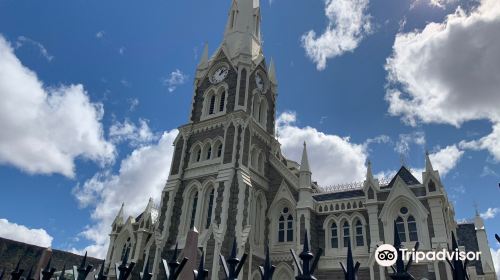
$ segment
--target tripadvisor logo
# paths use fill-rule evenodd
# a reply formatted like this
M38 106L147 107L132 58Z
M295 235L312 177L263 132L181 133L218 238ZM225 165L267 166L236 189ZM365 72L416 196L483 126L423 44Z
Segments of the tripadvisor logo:
M467 252L456 249L453 251L449 251L445 249L437 251L417 251L414 249L410 250L403 248L399 249L399 253L394 246L388 244L384 244L379 246L375 252L375 260L380 266L387 267L394 265L396 262L399 254L401 254L402 260L405 261L412 259L417 263L424 261L430 261L428 262L437 261L476 261L480 259L481 252L475 252L471 251Z

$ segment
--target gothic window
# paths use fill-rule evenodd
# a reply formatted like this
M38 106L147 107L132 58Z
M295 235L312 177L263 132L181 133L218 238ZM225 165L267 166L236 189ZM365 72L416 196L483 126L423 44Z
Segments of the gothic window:
M213 95L210 97L209 110L209 115L210 115L214 114L215 106L216 97L217 96Z
M222 91L220 95L219 106L219 112L223 112L224 111L225 101L225 91L223 91L223 93Z
M284 207L280 215L278 222L278 242L293 242L293 235L294 237L293 228L293 217L291 213L289 213L289 209L288 207Z
M217 158L220 158L222 155L223 147L221 142L219 141L217 141L215 146L216 148Z
M347 209L351 209L351 204L349 201L347 204Z
M436 186L434 182L432 181L434 180L430 180L428 184L428 188L429 192L433 192L436 191Z
M368 190L368 199L374 199L374 192L372 188L370 187Z
M410 215L407 220L408 231L409 235L409 240L412 241L418 241L418 237L417 228L416 222L413 216Z
M209 160L211 158L212 150L211 144L207 142L204 146L203 149L203 159L205 160Z
M338 228L336 223L334 221L331 225L331 248L338 248Z
M192 199L190 213L190 228L188 229L192 229L195 225L196 214L198 201L198 193L199 192L195 191Z
M191 162L199 162L201 160L201 156L202 152L200 145L196 145L193 149L192 151L192 155Z
M322 206L319 206L319 212L322 212L323 210Z
M258 160L258 168L259 172L263 173L264 171L264 155L261 151L261 153L259 153Z
M396 226L398 230L399 237L401 242L406 242L406 238L405 223L402 217L398 217L396 220Z
M397 217L396 221L396 225L399 233L400 239L403 242L409 241L412 242L418 241L418 233L417 224L416 220L413 215L411 215L407 207L400 207L400 216Z
M209 228L211 224L211 220L213 208L214 200L214 191L216 191L212 188L210 192L208 200L207 213L205 226L205 230Z
M350 227L347 221L345 221L343 225L343 246L347 248L350 242Z
M360 220L357 220L355 224L355 230L356 246L364 246L364 245L363 226Z
M121 260L124 259L125 255L127 252L128 250L130 253L131 245L130 237L129 237L124 245L122 249L121 258L120 258Z

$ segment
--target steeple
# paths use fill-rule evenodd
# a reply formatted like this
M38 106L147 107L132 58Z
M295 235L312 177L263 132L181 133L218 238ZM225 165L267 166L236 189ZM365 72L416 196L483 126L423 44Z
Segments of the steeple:
M434 171L430 158L429 153L430 152L426 151L426 172L432 173L430 172Z
M260 0L233 0L229 13L223 43L229 53L230 59L232 60L236 59L245 60L249 59L255 62L262 53L261 47L260 24Z
M311 173L308 158L306 142L304 141L303 147L302 160L301 158L300 172L307 172Z
M369 159L367 162L367 166L366 181L371 182L375 181L374 180L374 177L373 177L371 161Z
M275 69L274 60L271 58L268 71L269 75L269 80L275 85L277 85L276 71Z
M123 224L124 220L123 213L124 215L124 203L122 203L121 207L113 223L113 227L115 225L119 225Z

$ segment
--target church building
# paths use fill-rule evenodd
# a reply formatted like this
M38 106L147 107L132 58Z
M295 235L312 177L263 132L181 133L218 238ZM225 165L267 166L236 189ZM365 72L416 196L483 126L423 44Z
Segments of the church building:
M222 43L210 58L207 45L196 70L192 103L188 123L179 127L179 133L174 143L174 152L168 179L162 192L159 207L150 201L144 212L137 217L123 218L123 206L112 225L106 266L110 265L109 278L113 279L115 266L129 248L130 260L137 263L137 270L141 272L148 259L155 280L165 279L161 262L162 258L169 259L177 243L181 250L185 247L187 233L195 227L199 233L198 243L199 255L204 251L206 268L210 271L210 279L223 279L218 253L228 256L235 237L238 245L238 255L249 254L239 279L250 280L261 279L257 267L263 264L265 248L268 244L272 263L277 266L273 280L290 280L295 278L295 270L290 250L301 251L304 234L308 231L312 250L324 249L315 275L319 279L344 279L339 262L345 262L349 243L352 247L354 259L361 263L357 279L390 279L387 269L383 269L375 261L374 252L378 244L393 243L394 224L398 227L400 237L405 247L410 248L418 241L422 251L439 250L451 244L451 232L456 232L462 250L482 252L481 260L470 263L468 269L471 279L495 280L495 272L483 222L477 213L474 222L458 224L455 218L454 208L447 195L438 171L434 169L427 154L425 170L420 181L403 165L391 180L383 181L374 177L368 162L365 182L332 189L324 188L311 180L312 173L305 142L300 164L286 158L282 153L276 134L276 105L278 94L278 82L273 61L268 62L264 56L261 44L261 17L259 0L232 0ZM418 279L453 280L450 268L446 262L422 262L413 265L410 272Z

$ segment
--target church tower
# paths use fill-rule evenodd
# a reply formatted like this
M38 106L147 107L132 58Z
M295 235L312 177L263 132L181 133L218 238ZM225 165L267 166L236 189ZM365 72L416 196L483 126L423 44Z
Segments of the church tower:
M234 237L239 245L238 256L246 252L251 255L244 269L245 279L261 264L264 253L267 205L272 202L269 195L271 171L269 167L270 154L279 154L279 145L274 136L275 128L275 105L277 94L276 75L272 61L268 66L263 55L260 32L261 14L258 0L232 0L222 42L211 58L206 45L196 71L192 104L188 123L179 128L179 134L174 143L174 153L168 180L163 191L155 244L149 252L149 257L154 259L153 272L155 279L162 279L161 258L168 259L177 242L180 250L185 247L187 233L195 227L199 232L198 246L205 254L205 262L212 279L218 279L222 272L219 263L218 253L229 254Z

